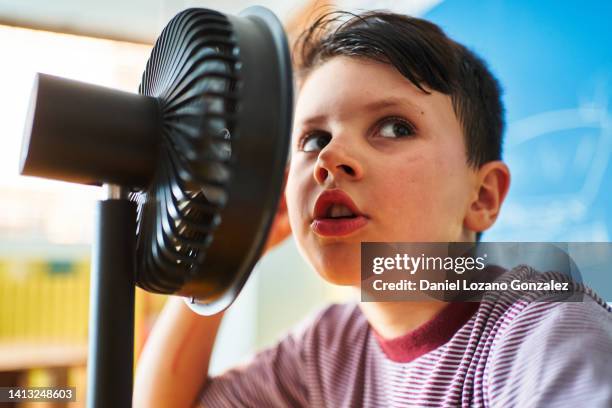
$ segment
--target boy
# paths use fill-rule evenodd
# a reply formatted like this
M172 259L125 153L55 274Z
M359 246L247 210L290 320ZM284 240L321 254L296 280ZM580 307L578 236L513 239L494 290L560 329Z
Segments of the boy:
M369 12L338 25L338 14L323 16L300 39L302 54L298 75L299 95L295 109L292 156L286 189L286 206L281 204L268 245L269 249L292 231L301 253L321 276L331 283L360 287L360 243L366 241L399 242L441 242L474 241L495 222L509 186L509 170L501 160L503 113L498 84L481 60L464 47L447 38L437 26L423 20L384 12ZM612 406L612 318L607 305L585 288L586 300L581 303L516 303L373 302L330 306L272 348L259 353L250 363L214 378L206 378L209 358L221 315L205 318L192 314L181 301L173 299L163 312L141 358L136 379L135 402L136 406L281 407L519 406Z

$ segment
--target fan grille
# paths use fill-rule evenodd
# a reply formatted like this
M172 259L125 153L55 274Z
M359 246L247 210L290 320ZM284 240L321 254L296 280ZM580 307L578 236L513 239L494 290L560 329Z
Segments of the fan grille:
M138 203L136 281L142 288L159 293L174 293L187 281L202 262L212 241L214 231L221 221L220 213L227 203L227 187L232 174L232 144L236 136L235 128L240 78L239 49L229 21L223 14L208 9L188 9L175 16L166 27L156 42L142 78L139 93L159 99L161 139L157 172L148 189L131 193L131 199Z

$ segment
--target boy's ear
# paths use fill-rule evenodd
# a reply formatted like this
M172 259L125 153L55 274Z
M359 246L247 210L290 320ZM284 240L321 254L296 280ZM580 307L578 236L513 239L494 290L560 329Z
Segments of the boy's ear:
M464 222L464 226L471 231L480 232L485 231L493 225L499 214L503 202L507 194L510 183L510 172L506 164L501 161L492 161L481 166L476 175L476 182L473 201L470 204Z

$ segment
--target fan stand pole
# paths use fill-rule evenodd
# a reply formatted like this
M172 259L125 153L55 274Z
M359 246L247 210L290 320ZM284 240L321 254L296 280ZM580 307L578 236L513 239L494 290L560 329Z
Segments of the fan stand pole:
M105 186L107 190L107 198L97 203L95 240L93 248L90 289L89 346L87 408L131 408L132 396L134 351L134 315L135 285L134 280L135 256L136 204L127 199L127 190L117 186Z

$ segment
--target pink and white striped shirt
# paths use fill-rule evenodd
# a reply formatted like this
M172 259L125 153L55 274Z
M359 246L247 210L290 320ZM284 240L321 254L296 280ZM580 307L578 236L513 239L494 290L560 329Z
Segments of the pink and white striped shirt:
M257 354L250 363L209 379L200 397L200 406L209 407L511 407L612 407L612 309L589 288L576 284L576 290L584 294L584 302L536 302L509 298L486 299L479 303L450 303L434 318L408 334L391 340L384 340L373 330L356 304L331 305L274 346ZM529 267L522 267L523 280L535 273Z

